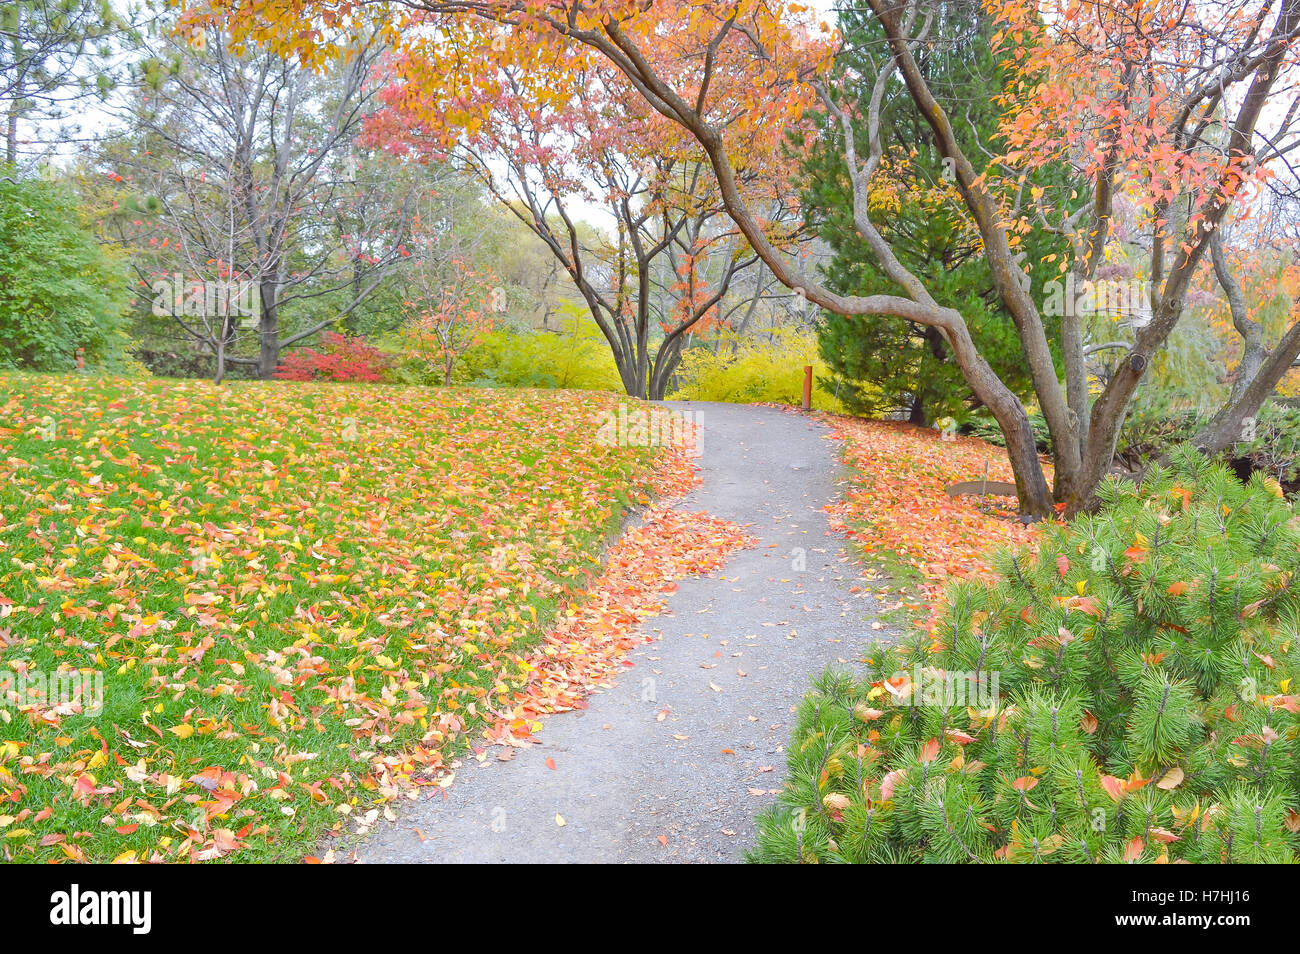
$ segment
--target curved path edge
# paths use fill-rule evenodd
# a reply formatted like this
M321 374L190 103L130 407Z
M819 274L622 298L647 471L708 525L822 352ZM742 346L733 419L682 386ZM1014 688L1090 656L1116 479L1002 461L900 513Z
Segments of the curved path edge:
M515 750L510 761L499 761L497 748L463 759L451 788L422 790L419 800L396 802L397 822L380 824L355 852L366 863L537 862L736 862L752 844L754 813L770 803L781 784L793 712L813 676L831 665L850 665L868 644L879 608L866 591L857 593L858 573L840 536L831 532L823 508L837 496L838 450L823 424L773 407L670 401L670 406L692 413L699 424L702 485L675 506L703 511L745 526L759 543L737 553L713 576L688 578L669 596L664 614L644 624L654 640L629 653L630 667L614 687L590 696L587 710L548 716L535 745Z

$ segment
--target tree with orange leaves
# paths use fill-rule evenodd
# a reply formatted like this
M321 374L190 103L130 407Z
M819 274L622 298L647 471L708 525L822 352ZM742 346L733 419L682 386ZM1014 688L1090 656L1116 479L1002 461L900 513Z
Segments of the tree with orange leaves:
M988 8L1001 27L996 42L1021 79L1007 99L1008 118L998 142L980 145L996 151L1001 174L977 175L954 133L952 108L929 86L924 67L931 27L945 5L935 0L867 0L889 50L864 102L844 97L826 79L835 39L818 35L807 7L768 0L643 0L422 0L392 8L321 0L212 0L220 9L239 7L246 36L315 59L339 46L320 27L347 33L375 25L398 47L427 51L439 65L440 86L472 122L490 122L490 114L459 95L485 78L476 55L495 42L519 70L519 94L544 103L572 94L555 76L602 57L650 107L698 145L714 174L721 202L752 248L780 281L828 310L844 315L901 317L939 329L972 390L998 421L1006 440L1022 511L1033 516L1087 509L1113 457L1118 432L1137 387L1184 311L1187 293L1217 229L1292 150L1300 129L1292 90L1300 1L1126 0L1100 4L1071 0L990 0ZM998 294L1014 321L1054 449L1055 487L1048 486L1025 408L976 348L962 314L938 304L922 280L904 266L872 220L868 196L885 148L879 133L879 101L893 82L901 80L949 167L965 213L978 231ZM814 98L847 130L857 115L869 130L865 156L847 134L844 159L854 187L857 227L897 294L839 295L803 273L782 256L744 190L742 173L774 129L797 123ZM1017 251L1028 229L1059 229L1074 242L1063 273L1091 282L1113 242L1111 223L1117 194L1135 196L1147 215L1149 310L1100 393L1093 397L1082 324L1071 311L1053 316L1027 287ZM1300 322L1291 327L1238 400L1222 409L1200 440L1209 451L1227 446L1300 352ZM1073 163L1078 209L1020 188L1022 169L1065 156ZM1060 334L1065 360L1064 388L1052 360L1048 334Z
M1015 62L1021 81L1007 98L1007 159L1031 165L1053 158L1070 161L1087 203L1068 216L1031 196L1030 211L1010 230L1013 235L1034 227L1058 227L1074 242L1073 259L1061 266L1079 282L1094 280L1116 246L1116 201L1123 197L1135 207L1141 258L1147 308L1096 401L1091 400L1082 338L1076 316L1062 316L1067 381L1065 406L1055 408L1058 476L1063 462L1069 475L1056 494L1078 507L1108 465L1125 411L1154 356L1183 316L1187 295L1208 258L1231 300L1235 283L1222 256L1221 233L1234 216L1249 215L1256 189L1271 178L1293 144L1295 101L1290 102L1295 39L1300 32L1300 5L1136 2L1100 6L1057 0L1041 15L1018 1L989 4L1001 23L1000 49ZM1206 452L1217 452L1237 441L1243 419L1252 416L1300 352L1300 326L1267 355L1252 346L1228 401L1195 440Z
M443 386L450 386L456 361L478 344L497 326L499 315L505 309L504 292L489 274L477 270L463 259L457 258L450 262L450 280L446 269L425 267L426 259L420 258L412 269L415 295L404 304L409 316L400 334L402 345L408 353L425 361L440 370Z
M1288 330L1300 317L1300 207L1290 186L1276 179L1266 184L1270 193L1253 214L1215 231L1211 241L1210 261L1198 279L1203 290L1221 289L1207 317L1220 345L1217 357L1229 389L1227 404L1237 404L1285 337ZM1297 383L1294 360L1278 382L1279 393L1294 393Z
M560 65L545 61L520 66L516 49L487 32L456 37L457 59L475 63L475 83L448 69L449 48L441 45L406 49L389 59L383 110L369 122L368 141L423 160L451 157L485 187L487 193L538 236L569 275L609 346L627 394L661 400L686 343L718 322L719 308L736 278L759 261L727 217L697 145L651 109L621 73L598 57L565 57ZM764 192L773 235L795 218L781 177L792 166L774 135L741 175L752 197ZM594 233L578 216L596 206L610 223L610 235ZM551 76L545 97L535 90L539 76ZM777 242L788 245L794 232L788 229Z

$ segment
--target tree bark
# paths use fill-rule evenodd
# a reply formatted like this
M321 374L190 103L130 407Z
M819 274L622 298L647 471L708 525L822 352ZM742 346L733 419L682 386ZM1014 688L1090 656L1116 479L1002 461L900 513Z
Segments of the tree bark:
M277 365L279 356L277 287L274 283L263 283L260 287L261 312L259 322L259 348L258 369L259 377L264 380L270 380Z
M1242 338L1242 354L1227 404L1231 406L1240 402L1251 383L1257 376L1268 352L1263 343L1263 329L1260 323L1250 318L1242 290L1228 265L1224 251L1221 230L1217 229L1211 234L1211 256L1215 275L1228 300L1231 318L1234 327Z
M918 426L925 426L927 422L921 395L918 393L913 396L908 417L908 423Z
M6 127L6 163L11 166L15 165L17 160L17 134L18 110L16 100L8 112Z
M1242 438L1243 422L1257 413L1265 400L1273 393L1283 376L1292 368L1300 354L1300 321L1296 321L1288 330L1278 345L1261 364L1258 373L1246 384L1237 400L1227 403L1193 441L1203 453L1212 455L1223 451Z

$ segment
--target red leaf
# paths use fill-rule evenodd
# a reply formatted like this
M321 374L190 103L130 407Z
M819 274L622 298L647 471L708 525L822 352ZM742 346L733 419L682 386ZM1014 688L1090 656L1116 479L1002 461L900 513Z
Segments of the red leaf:
M1101 783L1106 792L1114 801L1118 802L1123 796L1125 792L1125 783L1120 779L1110 775L1104 775L1101 779Z
M1136 837L1127 844L1123 857L1123 861L1128 862L1136 861L1141 855L1145 846L1142 837Z

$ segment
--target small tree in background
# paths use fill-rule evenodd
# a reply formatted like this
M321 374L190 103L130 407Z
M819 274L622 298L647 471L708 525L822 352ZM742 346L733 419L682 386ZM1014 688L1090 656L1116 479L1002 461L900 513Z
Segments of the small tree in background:
M568 60L545 67L539 60L522 69L511 49L489 33L458 35L468 46L451 54L456 64L475 62L475 82L458 86L454 95L430 95L429 90L460 68L443 60L450 50L432 50L392 58L392 83L382 94L386 107L368 125L370 139L400 154L410 153L422 160L450 155L481 182L486 192L543 241L570 280L608 344L628 395L661 400L686 346L729 310L731 286L758 263L726 216L701 153L650 108L617 70L594 59L584 69L584 80L568 92ZM747 140L740 178L761 202L772 239L784 249L799 245L785 177L794 167L781 156L782 129L767 124ZM726 100L745 95L745 78L722 69L711 89ZM597 209L606 229L594 230L579 217L583 206ZM536 95L538 83L566 95ZM491 122L480 122L479 109L491 114Z
M230 366L243 368L269 379L285 351L349 320L406 260L402 250L421 176L402 176L397 165L359 154L354 141L376 91L370 75L384 47L369 37L358 38L325 70L313 73L293 60L255 48L233 48L225 22L161 33L137 64L120 131L102 143L97 161L124 180L122 202L102 223L111 236L131 250L132 265L145 282L184 268L187 280L213 280L208 262L233 262L234 273L255 286L256 314L248 324L224 322L222 315L205 315L206 321L188 321L186 315L171 315L182 339L204 352L221 353L218 377Z
M482 342L498 323L497 315L505 309L504 292L487 273L477 271L462 259L454 259L449 282L438 287L438 278L417 265L416 285L422 293L420 298L406 303L411 316L401 334L402 349L440 370L443 386L450 386L455 362L468 351Z

